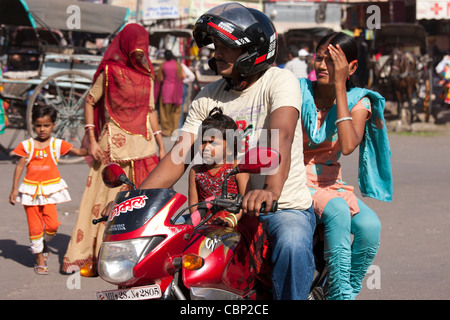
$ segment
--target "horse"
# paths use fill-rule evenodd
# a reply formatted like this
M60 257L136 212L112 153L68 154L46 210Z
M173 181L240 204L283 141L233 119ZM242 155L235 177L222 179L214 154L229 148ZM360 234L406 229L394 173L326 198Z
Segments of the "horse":
M389 58L390 64L390 71L389 80L397 102L398 120L398 126L405 124L411 124L416 114L415 110L416 104L413 100L413 94L416 90L417 75L417 65L418 63L413 55L396 48L391 53ZM408 105L408 109L405 108L405 101Z

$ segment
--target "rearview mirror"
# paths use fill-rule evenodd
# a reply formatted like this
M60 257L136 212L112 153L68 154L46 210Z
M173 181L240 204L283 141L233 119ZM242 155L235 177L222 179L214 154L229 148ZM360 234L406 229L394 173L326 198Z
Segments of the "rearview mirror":
M110 188L115 188L123 184L127 184L132 186L134 187L133 183L128 179L125 173L121 167L117 164L111 163L106 166L102 171L102 179L105 185Z
M256 173L269 172L279 166L280 162L280 155L278 151L272 148L266 147L256 147L251 149L250 149L245 153L243 158L240 162L236 167L238 172Z
M268 173L279 166L280 162L280 155L278 151L274 149L266 147L254 147L256 148L249 149L236 167L235 167L226 175L222 184L222 197L226 198L228 190L228 182L227 180L229 176L234 175L241 172L257 174L264 173Z

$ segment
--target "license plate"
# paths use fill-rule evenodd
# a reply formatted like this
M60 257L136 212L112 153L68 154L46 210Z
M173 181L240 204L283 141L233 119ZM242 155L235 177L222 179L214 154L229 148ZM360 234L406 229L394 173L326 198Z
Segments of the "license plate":
M97 300L140 300L153 299L160 298L162 294L159 285L153 285L138 287L124 289L112 290L97 292Z

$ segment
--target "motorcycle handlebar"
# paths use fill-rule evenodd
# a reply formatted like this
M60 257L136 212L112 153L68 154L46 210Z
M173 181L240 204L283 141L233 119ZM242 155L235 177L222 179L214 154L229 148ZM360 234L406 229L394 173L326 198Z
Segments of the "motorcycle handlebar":
M92 224L96 225L97 224L104 221L107 221L108 217L109 216L103 216L103 217L98 219L94 219L92 220Z
M242 201L243 197L239 195L240 196L237 196L235 200L232 200L220 198L216 198L210 202L214 205L225 208L233 208L233 207L239 210L241 209ZM274 200L270 209L268 212L276 212L278 207L278 201ZM260 211L262 213L264 213L266 208L266 204L264 201L261 206Z
M241 209L242 201L243 197L240 195L232 195L235 196L234 200L223 198L218 197L205 202L197 203L198 207L196 211L201 217L202 221L195 226L198 228L204 224L212 218L213 214L212 211L208 216L207 213L210 209L205 206L206 203L209 203L215 206L223 208L230 212L234 213L238 213ZM270 209L268 212L276 212L278 207L278 201L274 200ZM265 213L265 209L266 205L263 201L260 211L261 213ZM192 224L192 214L188 220L188 224ZM178 215L174 220L178 219Z
M276 212L278 207L278 203L275 199L272 204L272 206L270 210L267 212ZM265 212L266 203L264 201L261 206L260 212L263 213Z
M226 209L231 212L238 213L241 208L243 196L239 195L234 195L236 199L232 200L223 198L219 198L219 197L209 201L212 204ZM91 223L95 225L101 222L109 220L107 215L97 219L93 219ZM276 212L277 210L278 204L276 200L274 200L270 209L268 212ZM263 213L265 212L266 204L267 203L263 202L260 209L260 212ZM184 211L184 210L178 214L173 220L176 221L181 215ZM202 202L195 205L201 206L206 204L206 202ZM205 206L205 214L207 209Z

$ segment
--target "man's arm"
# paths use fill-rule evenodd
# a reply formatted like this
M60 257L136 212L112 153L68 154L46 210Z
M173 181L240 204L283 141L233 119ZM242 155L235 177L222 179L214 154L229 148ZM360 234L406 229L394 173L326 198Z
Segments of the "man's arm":
M158 164L139 187L139 189L168 188L172 187L182 176L189 165L190 161L185 161L188 156L192 160L193 153L192 150L196 135L182 131L180 136L171 149Z
M299 116L298 110L293 107L280 107L271 113L270 117L269 132L272 133L272 130L277 130L279 138L278 144L281 161L277 173L266 177L264 188L263 190L252 190L244 197L242 205L244 212L258 217L262 202L266 202L266 210L270 210L271 205L274 200L278 200L280 196L285 182L288 177L291 163L291 149L295 134L296 127Z

